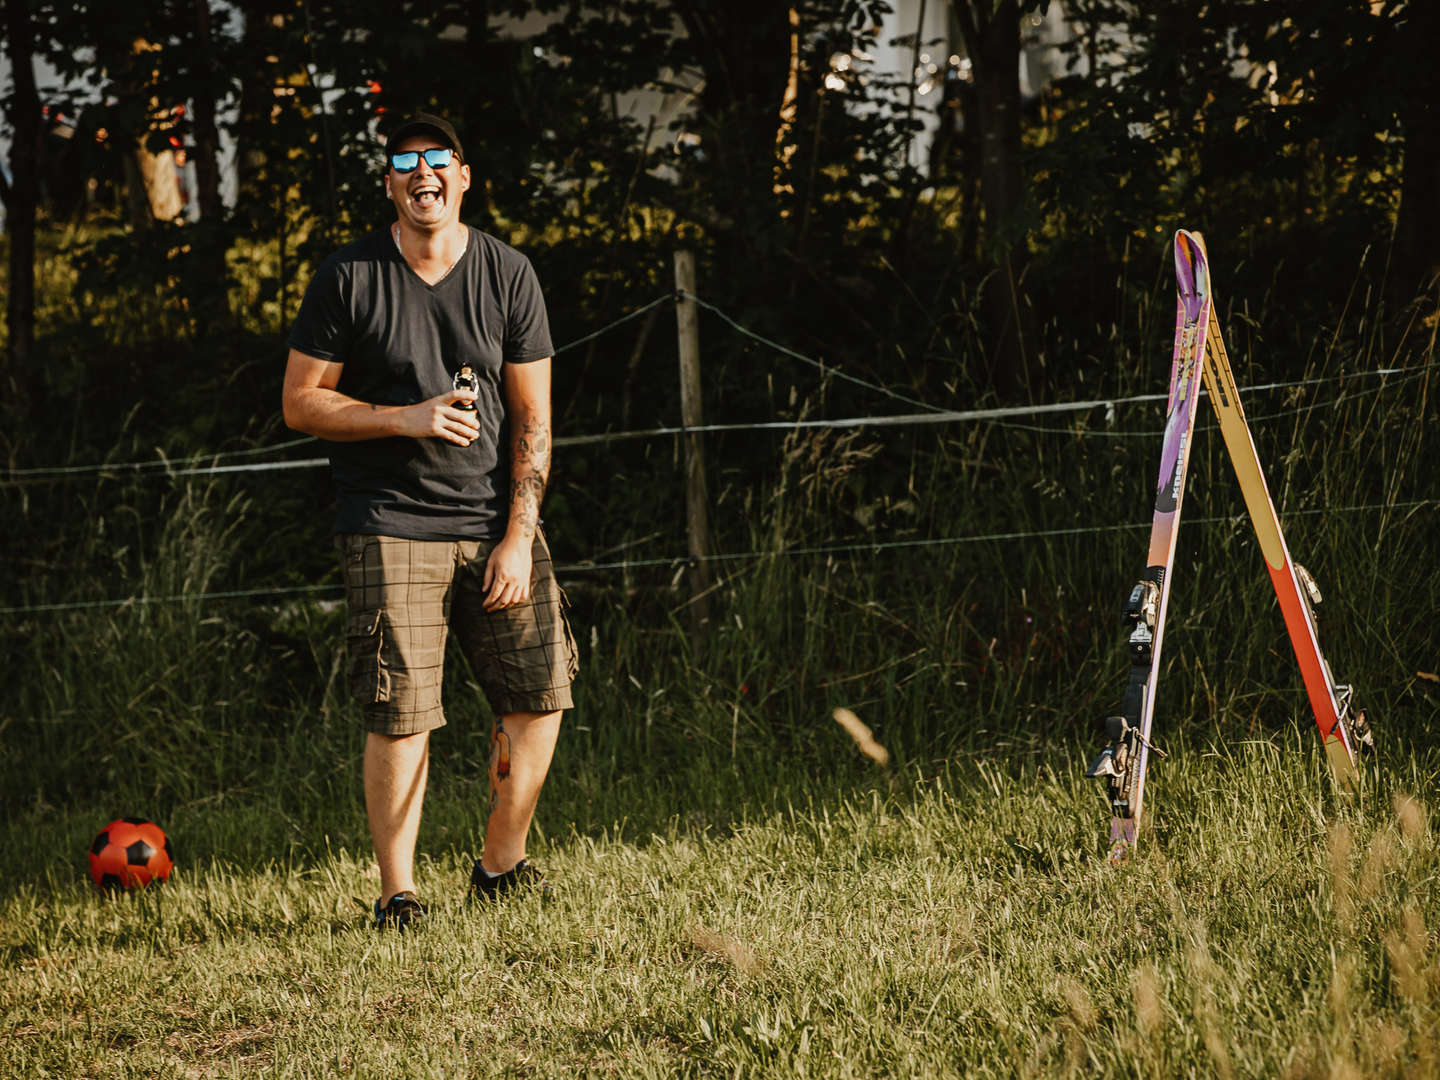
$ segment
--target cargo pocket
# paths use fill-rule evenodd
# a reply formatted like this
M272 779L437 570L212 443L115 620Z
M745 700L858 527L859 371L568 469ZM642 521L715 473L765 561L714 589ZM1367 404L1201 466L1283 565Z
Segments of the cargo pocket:
M559 596L559 607L565 638L565 642L568 654L567 665L567 680L573 682L579 672L578 645L568 615L570 604L567 594L557 581L556 586Z
M389 622L383 609L351 616L347 628L348 670L348 684L352 697L362 705L384 703L390 701L391 685L390 669L386 657Z
M363 534L342 534L336 538L340 552L349 615L346 626L347 661L347 683L351 696L362 705L389 702L391 692L391 677L387 654L393 647L390 623L382 603L379 538Z

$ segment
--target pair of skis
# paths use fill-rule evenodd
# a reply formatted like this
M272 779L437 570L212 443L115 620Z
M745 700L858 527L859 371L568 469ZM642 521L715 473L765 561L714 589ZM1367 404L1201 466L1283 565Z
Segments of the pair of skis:
M1290 557L1239 398L1218 322L1203 241L1198 233L1179 230L1173 243L1177 280L1177 318L1161 460L1146 571L1127 599L1129 675L1118 715L1106 719L1107 743L1086 773L1103 780L1112 813L1108 861L1115 865L1131 859L1138 839L1164 628L1199 392L1202 379L1213 407L1279 602L1334 777L1347 788L1356 785L1355 755L1374 744L1364 712L1351 713L1351 687L1336 684L1318 643L1313 606L1321 597L1310 575Z

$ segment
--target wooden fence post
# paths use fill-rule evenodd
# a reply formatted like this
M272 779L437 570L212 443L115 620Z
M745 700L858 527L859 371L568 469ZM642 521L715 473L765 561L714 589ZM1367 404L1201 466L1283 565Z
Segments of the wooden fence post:
M691 595L690 616L692 655L700 657L709 618L709 591L711 580L708 559L711 553L708 519L708 498L703 449L703 435L688 431L683 436L685 468L688 548L693 564L687 572ZM701 394L698 312L692 297L696 295L694 254L687 250L677 250L674 259L676 289L678 293L677 320L682 426L687 429L703 425Z

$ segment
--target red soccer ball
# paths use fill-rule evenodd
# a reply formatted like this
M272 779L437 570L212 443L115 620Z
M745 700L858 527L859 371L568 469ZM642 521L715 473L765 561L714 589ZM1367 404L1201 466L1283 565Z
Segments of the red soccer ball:
M108 892L141 888L153 881L165 882L173 868L173 859L168 838L159 826L145 818L128 817L114 820L96 834L89 851L90 876L99 889Z

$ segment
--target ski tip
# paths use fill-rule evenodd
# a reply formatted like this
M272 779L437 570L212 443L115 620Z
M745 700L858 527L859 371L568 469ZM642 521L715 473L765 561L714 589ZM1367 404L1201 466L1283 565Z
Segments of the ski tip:
M1177 270L1188 269L1197 266L1204 266L1206 262L1206 249L1199 234L1181 228L1174 234L1174 246Z
M1204 247L1198 234L1182 229L1176 232L1174 240L1174 253L1178 296L1184 307L1186 322L1198 320L1202 303L1208 293L1208 272Z

